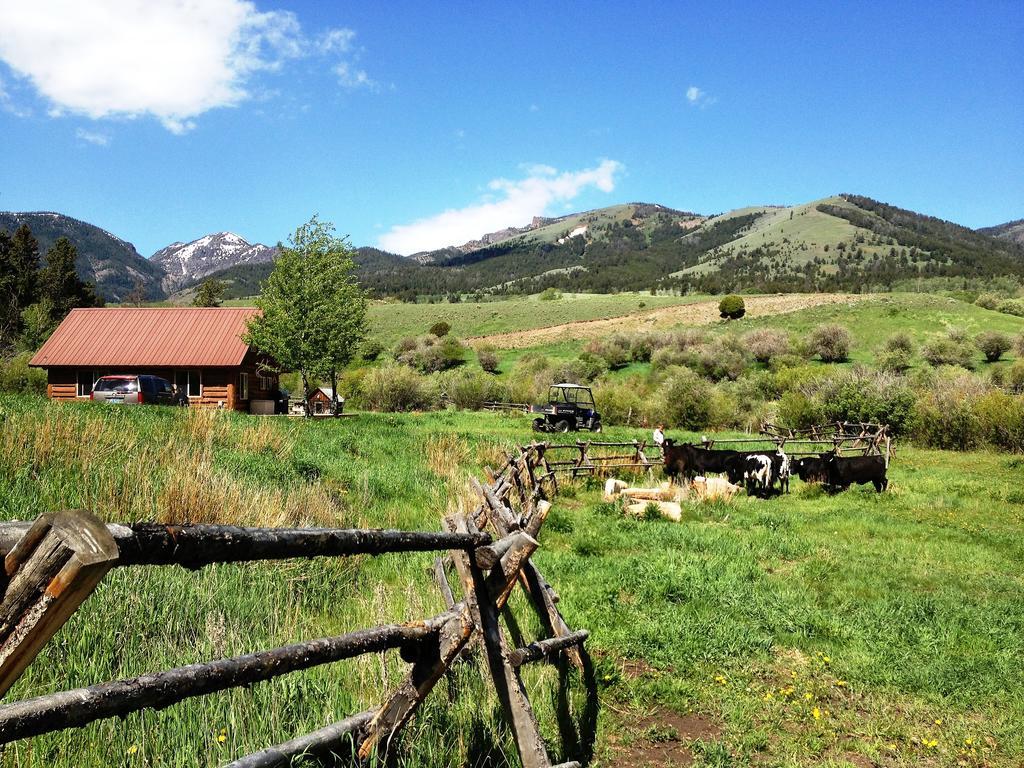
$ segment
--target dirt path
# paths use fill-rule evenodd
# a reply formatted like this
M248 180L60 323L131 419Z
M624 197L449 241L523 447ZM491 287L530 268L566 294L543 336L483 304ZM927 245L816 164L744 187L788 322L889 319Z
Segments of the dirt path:
M718 300L709 300L696 303L655 309L614 318L585 321L576 321L548 327L466 338L473 347L488 345L501 349L521 349L569 340L588 340L619 332L642 330L662 330L679 325L707 325L719 321ZM781 314L828 304L853 303L863 299L861 295L835 294L783 294L779 295L744 297L747 317Z

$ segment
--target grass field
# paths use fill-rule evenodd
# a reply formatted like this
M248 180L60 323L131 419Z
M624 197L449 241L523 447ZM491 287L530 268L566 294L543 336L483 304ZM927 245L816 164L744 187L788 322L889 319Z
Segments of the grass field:
M595 765L812 766L1018 766L1024 758L1024 685L1019 670L1024 647L1022 458L986 453L953 454L899 446L887 495L858 489L830 498L796 482L789 497L687 507L682 524L628 519L601 501L596 483L567 486L542 533L537 562L562 596L561 607L571 625L590 629L601 699ZM215 519L252 524L358 525L436 530L446 504L483 465L500 460L496 446L530 439L526 417L451 412L367 416L313 423L164 409L114 409L2 397L4 453L0 455L0 504L5 517L27 519L47 509L88 506L110 519ZM17 698L437 612L442 603L426 571L430 555L211 567L194 574L173 568L113 572L8 695ZM2 754L3 766L214 766L375 704L404 668L390 655L345 662L72 732L12 744ZM516 765L494 701L476 666L467 666L434 692L402 743L398 766ZM560 759L553 704L559 675L552 667L537 667L527 677L545 734ZM527 636L536 628L519 600L512 606ZM612 428L612 438L642 436Z
M425 334L434 322L445 321L451 325L452 333L460 338L557 325L564 323L618 317L655 308L673 306L699 301L702 297L652 296L648 293L621 293L617 294L563 294L560 299L547 301L539 299L538 295L513 297L502 301L425 304L391 303L378 302L371 305L369 315L372 336L388 346L404 337Z

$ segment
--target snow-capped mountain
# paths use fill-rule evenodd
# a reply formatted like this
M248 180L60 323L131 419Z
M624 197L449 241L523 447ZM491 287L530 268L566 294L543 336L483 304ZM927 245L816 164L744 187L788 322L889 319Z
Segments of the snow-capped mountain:
M168 293L196 282L207 276L241 264L252 264L273 261L278 249L261 244L251 244L238 235L230 232L221 232L203 237L188 243L176 242L158 251L149 260L160 266L166 273L162 286Z

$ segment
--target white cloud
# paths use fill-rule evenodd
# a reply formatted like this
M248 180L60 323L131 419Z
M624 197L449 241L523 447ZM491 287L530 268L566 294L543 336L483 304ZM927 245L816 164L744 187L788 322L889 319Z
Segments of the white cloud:
M334 66L333 70L337 77L339 82L343 87L351 89L364 88L375 90L379 89L379 84L368 76L366 71L358 68L349 62L343 61Z
M715 98L711 97L704 91L695 85L691 85L686 90L685 95L687 102L692 106L705 107L715 103Z
M27 80L49 103L48 114L79 114L92 118L153 116L175 134L194 128L196 118L210 109L235 106L251 97L250 82L257 73L279 71L287 61L313 55L347 56L355 33L346 29L327 30L315 40L306 37L296 16L289 11L260 11L248 0L50 0L31 3L20 0L0 0L3 32L0 36L0 58L18 75ZM353 75L356 82L369 78L361 70Z
M79 140L94 144L98 146L108 146L110 142L110 136L104 133L78 128L75 134Z
M510 226L523 226L556 203L568 203L586 189L595 188L608 194L615 189L615 177L624 167L615 160L603 160L596 167L573 172L560 172L549 166L537 165L528 167L528 176L519 180L495 179L488 184L488 189L496 194L497 199L482 201L461 209L449 209L440 214L405 225L395 226L379 238L380 248L405 255L462 243Z

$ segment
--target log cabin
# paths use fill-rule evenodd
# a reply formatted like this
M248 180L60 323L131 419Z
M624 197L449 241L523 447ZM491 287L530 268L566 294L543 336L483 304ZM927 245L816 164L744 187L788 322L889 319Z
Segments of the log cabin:
M187 395L190 406L249 411L253 401L273 399L279 389L278 377L260 364L270 362L242 340L248 319L260 311L255 308L226 308L163 307L159 308L74 308L30 361L31 366L45 369L47 373L47 396L55 400L89 400L95 382L105 374L152 374L166 379Z

